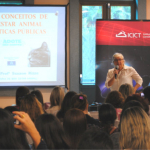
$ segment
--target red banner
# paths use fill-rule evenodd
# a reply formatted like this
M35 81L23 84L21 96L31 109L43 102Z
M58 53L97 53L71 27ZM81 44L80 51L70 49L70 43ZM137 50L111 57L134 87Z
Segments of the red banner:
M116 45L133 46L150 46L150 21L111 21L97 20L96 23L96 45Z

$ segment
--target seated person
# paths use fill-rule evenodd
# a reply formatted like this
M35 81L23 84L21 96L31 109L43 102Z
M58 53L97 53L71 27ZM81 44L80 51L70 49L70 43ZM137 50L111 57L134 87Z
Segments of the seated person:
M120 118L120 117L123 105L125 101L125 100L121 93L117 91L111 91L108 95L105 100L105 103L110 103L111 104L115 107L117 115L117 119L119 122Z
M148 105L150 105L150 86L146 86L148 87L145 87L143 91L145 100L147 101Z
M18 111L20 110L16 108L18 107L10 106L8 106L4 108L6 110L11 113L14 111Z
M35 90L30 93L36 96L36 97L42 105L44 111L45 111L44 107L43 96L40 90Z
M71 109L66 112L63 120L63 126L68 139L70 144L70 148L72 149L76 149L81 138L83 134L86 130L87 128L87 124L86 117L82 111L78 109L74 109L76 108L72 109Z
M142 97L138 94L133 94L132 96L128 96L124 104L125 106L126 104L127 103L131 101L131 100L135 100L141 103L144 108L145 112L149 115L149 107L147 103L143 97Z
M123 113L121 117L120 130L120 149L150 149L150 125L150 119L149 117L144 110L140 107L134 106L136 107L133 107L126 109Z
M76 93L77 95L77 93L73 91L68 91L70 92L67 92L63 100L61 105L61 109L59 110L57 114L57 118L62 122L63 122L63 119L65 114L71 107L71 99Z
M19 121L20 123L19 125L17 124L12 125L17 129L19 129L27 133L31 136L34 143L35 148L38 149L47 149L47 146L45 142L41 137L34 124L30 117L27 113L19 111L14 111L13 114L15 114L14 119ZM12 146L11 149L13 148ZM17 148L20 149L22 148ZM16 146L16 143L15 144Z
M119 121L118 132L115 132L110 135L111 140L112 139L114 146L115 149L120 149L119 143L120 133L120 123ZM122 115L124 112L125 111L129 108L136 106L141 107L143 109L144 109L141 103L135 100L131 100L131 101L126 103L123 108L120 118L122 117ZM120 120L121 122L121 119Z
M16 91L16 106L18 110L20 106L20 99L24 97L26 95L30 93L30 92L29 88L25 86L20 86L22 87L18 87Z
M109 149L113 149L113 143L111 139L107 133L97 128L90 128L89 130L85 131L85 132L82 137L80 143L79 141L78 149L104 149L102 150Z
M46 112L50 114L52 114L56 116L57 112L61 109L61 105L64 98L64 93L65 95L64 91L65 90L61 87L58 86L54 88L51 93L50 98L50 105L51 105L49 109L46 109Z
M29 147L28 143L26 139L25 133L20 131L19 130L14 128L14 122L15 120L13 119L13 115L8 111L4 109L0 108L0 149L29 149Z
M111 134L117 131L117 129L114 125L116 117L116 111L114 107L115 106L110 105L112 104L106 103L104 104L102 104L99 108L99 120L101 124L102 129L108 133L109 134Z
M31 118L34 123L37 118L39 116L44 113L42 106L42 105L38 100L35 95L31 94L26 95L24 98L21 99L20 110L25 112L28 113Z
M28 94L21 99L20 110L25 112L28 113L33 122L35 122L38 117L39 116L44 113L42 106L42 105L38 100L35 95L31 94ZM31 138L28 134L26 134L28 142L30 145L33 145L33 142Z
M100 126L99 120L97 120L93 118L89 115L88 109L88 105L89 105L87 100L87 96L83 94L77 94L73 96L71 100L71 108L77 108L83 111L83 112L86 116L88 127L92 125L93 127L93 125Z
M36 120L35 125L40 134L46 143L49 150L50 149L69 149L69 144L66 136L64 132L63 125L62 127L60 120L59 122L58 118L51 114L42 114L44 115L40 115Z
M119 91L123 96L125 100L127 100L125 99L129 96L132 96L134 93L134 89L132 85L126 83L124 84L123 84L120 86Z

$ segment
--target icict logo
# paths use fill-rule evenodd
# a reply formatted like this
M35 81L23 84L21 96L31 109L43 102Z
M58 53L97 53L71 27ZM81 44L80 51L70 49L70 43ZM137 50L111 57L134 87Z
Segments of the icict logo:
M117 34L116 35L117 38L140 38L141 37L141 33L126 33L123 31L122 31Z

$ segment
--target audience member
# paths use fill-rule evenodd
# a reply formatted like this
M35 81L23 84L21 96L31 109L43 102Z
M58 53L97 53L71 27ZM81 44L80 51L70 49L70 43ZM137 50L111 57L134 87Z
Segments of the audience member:
M110 137L113 143L113 148L117 150L121 149L120 148L119 143L120 132L115 132L111 134Z
M44 108L43 96L40 90L35 90L31 92L32 95L33 93L42 105Z
M77 94L73 96L71 100L71 108L77 108L83 111L83 112L86 116L88 127L92 125L93 127L93 125L100 126L100 125L99 121L91 117L88 112L88 105L87 96L83 94Z
M111 104L116 108L117 120L120 121L120 117L124 102L125 102L125 100L121 93L117 91L111 91L108 95L105 100L105 103L110 103Z
M57 115L57 119L58 117L60 121L63 122L63 119L65 114L71 107L71 100L74 95L77 94L77 93L73 91L68 91L70 92L67 92L62 103L61 108L58 112Z
M22 98L21 99L20 110L25 112L28 113L33 122L35 122L38 117L39 116L44 113L42 105L38 100L35 95L31 94L28 94ZM33 142L31 136L30 138L29 134L26 134L26 135L28 142L31 146L31 147L33 146Z
M122 84L119 89L119 91L123 96L126 101L126 99L127 97L132 95L133 93L134 95L134 90L133 86L127 83L123 84Z
M112 136L110 136L113 142L115 150L116 149L120 149L119 143L120 131L120 121L118 127L118 132L114 132L114 133L110 135ZM121 118L123 113L125 113L123 112L127 110L126 109L136 106L138 106L144 109L141 103L135 100L132 100L128 102L124 105L120 118ZM121 119L120 120L121 122Z
M124 104L124 105L128 102L132 100L135 100L139 102L143 105L144 109L148 115L149 113L149 107L147 103L146 102L143 97L142 97L138 94L133 94L132 96L128 96Z
M16 107L12 106L8 106L4 108L6 110L10 112L11 113L14 111L18 111L20 110Z
M127 110L123 112L121 119L120 132L120 148L123 149L150 149L150 119L143 109L139 107L135 106L137 107L132 107L127 109Z
M77 109L71 109L67 111L64 117L63 124L64 129L70 144L70 148L72 149L76 149L81 138L81 137L86 130L87 128L87 123L86 118L84 114L81 110Z
M0 109L0 149L24 149L28 148L29 150L29 147L24 147L20 141L22 140L18 139L18 138L16 130L14 127L14 122L13 115L6 110L5 110L1 108ZM24 141L24 145L27 144L27 141Z
M19 129L27 133L31 136L34 143L36 149L48 149L46 144L44 140L41 137L34 124L30 117L27 113L19 111L14 111L13 114L15 114L14 119L19 121L20 122L19 126L18 124L14 124L14 127L17 129Z
M64 90L62 87L55 87L52 91L50 97L50 104L51 104L50 108L45 111L50 114L54 114L56 117L57 112L60 110L62 102L64 98L64 93L65 95Z
M29 149L33 148L33 146L29 144L31 143L28 143L28 140L25 132L18 129L16 129L16 134L18 142L23 145L24 149Z
M85 132L82 137L81 141L79 142L78 149L104 149L102 150L107 149L111 149L109 150L113 149L113 143L111 139L107 133L98 129L99 128L90 128L89 130L85 131Z
M29 88L24 86L20 86L22 87L18 87L16 91L16 105L19 110L20 104L20 98L21 98L27 94L31 93L30 92Z
M40 116L36 119L35 125L41 136L45 141L47 145L48 149L68 149L69 147L69 146L66 135L65 136L64 130L60 122L54 115L50 114L44 114Z
M150 86L146 86L148 87L145 87L143 91L145 100L147 101L148 105L150 105Z
M120 149L150 149L150 136L149 138L150 130L150 120L148 116L149 109L147 101L148 101L150 105L150 93L149 95L150 88L146 87L143 91L145 99L138 94L133 94L133 87L128 84L123 84L118 91L111 91L105 100L105 103L99 107L99 121L93 118L89 114L88 109L88 105L87 96L83 94L78 94L73 91L68 92L64 98L64 89L60 87L56 87L51 91L50 99L51 107L45 111L52 114L43 114L44 112L42 107L43 105L43 98L42 93L38 90L30 92L28 88L23 86L18 88L16 92L16 104L18 107L9 106L4 109L0 109L0 149L29 149L29 147L24 131L30 135L35 145L35 148L40 149L48 148L49 149L95 149L111 149L115 148ZM115 119L120 120L119 131L114 125ZM86 129L91 125L95 125L102 128L91 128L86 131ZM14 126L14 119L19 120L21 124L17 125L16 123ZM12 112L17 115L13 117ZM61 120L63 123L63 128L60 122ZM17 108L23 112L19 112ZM120 112L121 114L121 120L120 117ZM56 113L58 118L56 118Z
M116 111L114 107L115 106L110 105L112 104L106 103L104 104L102 104L99 108L99 120L101 124L103 130L107 132L109 134L110 134L114 133L117 129L114 125L116 117Z
M122 111L121 116L122 118L122 114L124 113L125 110L126 112L126 109L137 106L143 109L144 111L144 107L143 106L139 101L135 100L130 100L132 101L129 101L126 103L125 104Z
M123 108L123 105L125 101L124 98L120 92L116 91L111 91L108 95L105 100L105 103L109 103L113 105L115 108Z
M28 143L28 141L25 133L22 131L18 129L16 129L16 133L17 139L19 142L20 143L24 146L25 149L29 149L29 146L32 147L32 144ZM10 106L6 107L3 109L7 111L12 115L13 115L12 112L15 111L19 111L16 107ZM16 122L15 120L14 123Z
M25 112L28 113L31 118L34 123L37 118L39 116L44 113L42 106L42 105L37 99L35 95L31 94L28 94L22 98L21 99L20 110Z

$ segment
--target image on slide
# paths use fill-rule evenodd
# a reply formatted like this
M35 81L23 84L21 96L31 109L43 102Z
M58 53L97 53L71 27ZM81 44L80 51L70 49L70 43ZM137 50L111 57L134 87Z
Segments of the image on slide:
M43 42L41 46L41 47L31 50L28 55L29 67L50 67L50 51L46 42Z

